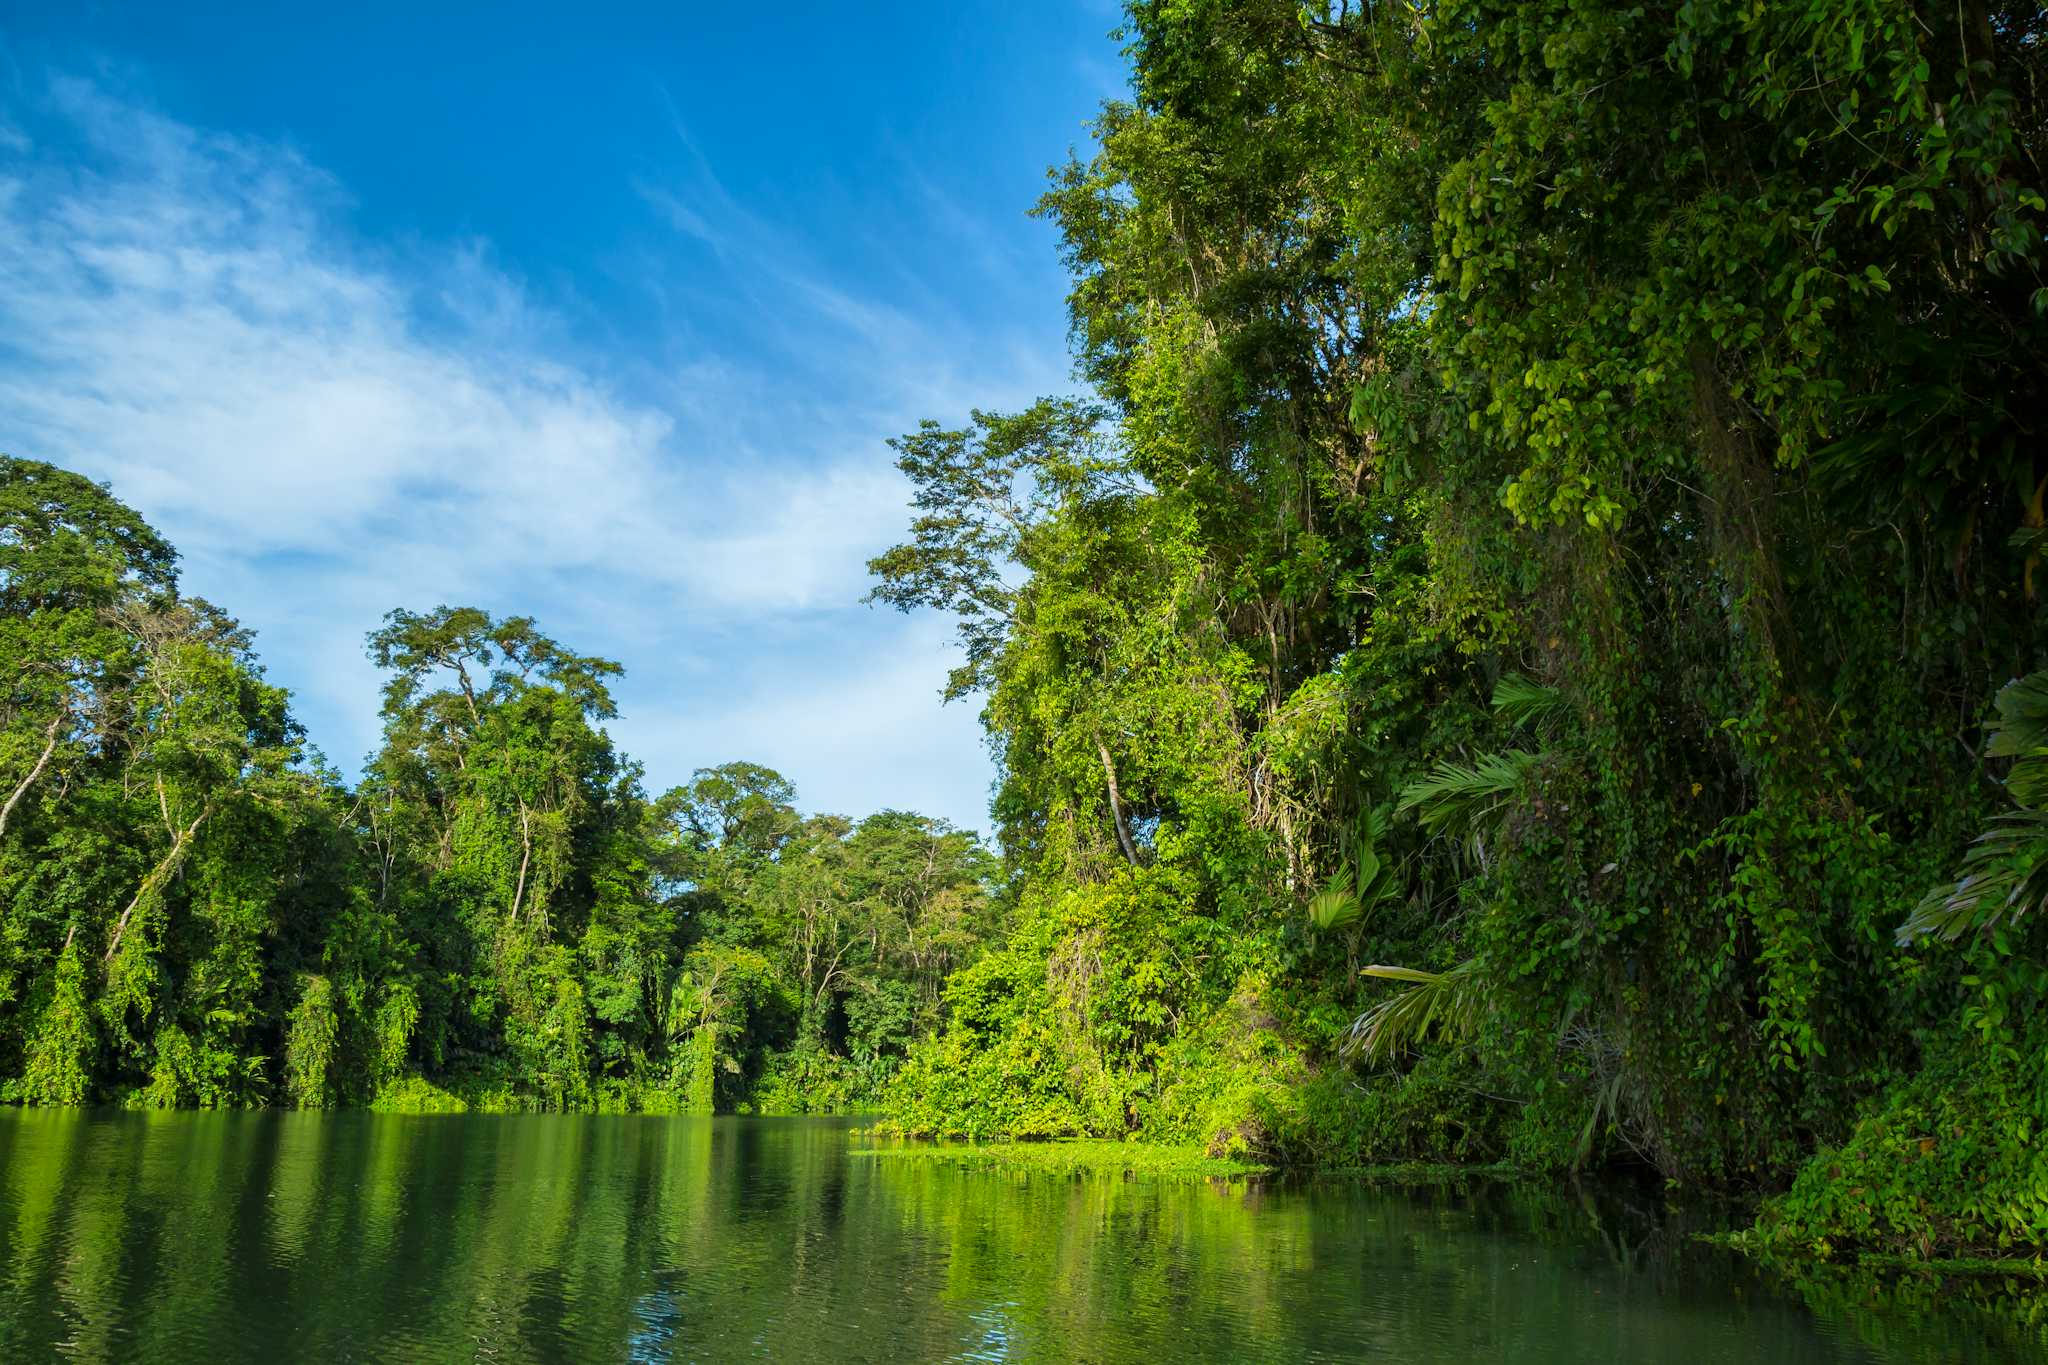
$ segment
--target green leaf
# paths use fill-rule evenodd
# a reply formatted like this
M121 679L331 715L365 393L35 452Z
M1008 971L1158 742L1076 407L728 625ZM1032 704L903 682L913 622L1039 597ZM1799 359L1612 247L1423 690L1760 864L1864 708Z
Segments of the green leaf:
M1518 674L1506 674L1497 682L1492 697L1492 706L1495 712L1512 725L1526 726L1563 713L1567 707L1562 693L1556 688L1536 683Z
M1440 973L1377 963L1362 969L1362 975L1409 984L1409 988L1377 1004L1354 1022L1345 1049L1376 1061L1433 1034L1456 1040L1471 1036L1483 1015L1485 1003L1477 959L1472 957Z
M1362 917L1363 907L1354 891L1350 872L1338 871L1309 901L1308 912L1311 923L1317 930L1326 932L1349 927Z
M1503 819L1512 795L1540 759L1539 753L1511 750L1482 756L1472 767L1445 760L1439 762L1426 777L1409 784L1401 791L1397 813L1415 812L1425 829L1433 833L1456 834L1483 830Z

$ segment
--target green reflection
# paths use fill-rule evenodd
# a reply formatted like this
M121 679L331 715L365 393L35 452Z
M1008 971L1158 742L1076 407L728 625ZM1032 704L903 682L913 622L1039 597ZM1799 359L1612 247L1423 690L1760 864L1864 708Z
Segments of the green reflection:
M1692 1227L1638 1196L1478 1184L1392 1191L1334 1181L1159 1180L987 1170L862 1154L836 1122L675 1117L414 1116L292 1113L147 1115L8 1112L0 1121L0 1358L544 1360L638 1359L1420 1360L1962 1360L2042 1351L2041 1328L2009 1308L1985 1315L1954 1294L1840 1278L1789 1285L1690 1238Z

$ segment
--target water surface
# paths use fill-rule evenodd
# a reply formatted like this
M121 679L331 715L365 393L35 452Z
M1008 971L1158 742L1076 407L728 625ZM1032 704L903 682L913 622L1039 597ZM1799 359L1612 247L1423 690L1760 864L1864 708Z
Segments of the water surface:
M1332 1180L1180 1182L989 1172L864 1153L859 1131L836 1121L634 1117L0 1112L0 1359L299 1360L1059 1360L1168 1362L1210 1360L1853 1362L1989 1359L2015 1349L2013 1338L1932 1306L1908 1315L1834 1303L1818 1312L1739 1260L1694 1244L1646 1198L1499 1187L1390 1189Z

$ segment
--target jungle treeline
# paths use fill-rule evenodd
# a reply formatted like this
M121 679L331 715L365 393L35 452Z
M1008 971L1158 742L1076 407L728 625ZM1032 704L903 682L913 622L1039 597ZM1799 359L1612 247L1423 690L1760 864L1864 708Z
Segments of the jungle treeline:
M2048 377L2042 247L2045 17L2036 4L1843 3L1621 5L1142 0L1126 10L1132 97L1102 108L1091 147L1054 171L1039 210L1063 241L1081 396L928 422L895 445L920 498L909 539L874 562L880 601L957 613L966 656L950 690L984 696L1017 918L1002 945L950 979L944 1030L913 1048L892 1103L905 1128L936 1133L1136 1135L1309 1164L1506 1161L1537 1171L1631 1164L1689 1186L1772 1192L1759 1235L1791 1245L1929 1252L2039 1247L2048 1237L2048 915L2048 691L2041 638Z
M936 1022L943 979L1003 923L992 903L994 861L974 833L910 813L799 817L790 783L758 764L728 763L654 799L605 731L618 663L573 653L529 621L460 608L391 612L367 642L386 678L383 743L352 787L321 759L252 655L250 635L218 607L178 593L173 548L108 490L50 465L0 456L0 895L0 1095L26 1103L234 1106L720 1110L850 1109L873 1104L915 1032Z
M615 663L577 655L526 620L446 608L394 612L369 638L387 678L384 744L353 786L317 762L230 617L176 593L171 550L105 490L43 465L9 461L0 506L0 1070L9 1097L31 1101L832 1109L877 1104L913 1134L1146 1138L1294 1165L1505 1162L1533 1172L1635 1165L1683 1186L1767 1193L1758 1235L1794 1247L2009 1254L2048 1237L2048 660L2043 651L2048 293L2043 280L2044 14L2024 3L1301 4L1294 0L1148 0L1126 14L1132 97L1107 105L1038 208L1064 244L1079 395L929 421L893 444L917 497L906 539L873 561L872 601L957 616L963 652L946 694L981 709L997 763L996 849L917 815L800 819L782 778L732 764L654 800L603 731Z

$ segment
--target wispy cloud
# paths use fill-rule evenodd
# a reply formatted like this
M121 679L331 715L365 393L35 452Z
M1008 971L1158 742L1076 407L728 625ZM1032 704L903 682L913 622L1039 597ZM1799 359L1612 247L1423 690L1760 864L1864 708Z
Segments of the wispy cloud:
M965 351L958 327L918 316L806 266L805 247L727 196L699 156L677 183L643 191L679 235L721 257L723 291L681 288L678 309L753 315L762 352L808 351L806 374L708 353L692 339L654 381L583 343L478 241L404 250L365 241L347 229L347 189L288 146L191 128L80 80L57 78L0 141L0 449L53 460L109 480L186 550L188 583L257 626L273 675L299 692L317 737L346 762L373 741L374 686L358 642L386 607L463 600L531 612L579 647L619 656L632 670L621 737L663 783L732 756L774 761L831 804L918 805L978 823L988 770L967 711L939 714L935 691L947 663L934 624L859 609L864 562L901 529L906 494L879 440L926 413L1021 397L1059 379L1058 355L1022 342Z

